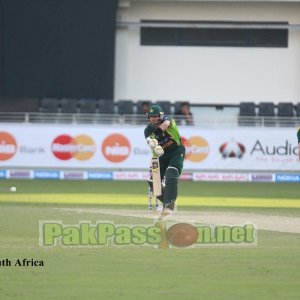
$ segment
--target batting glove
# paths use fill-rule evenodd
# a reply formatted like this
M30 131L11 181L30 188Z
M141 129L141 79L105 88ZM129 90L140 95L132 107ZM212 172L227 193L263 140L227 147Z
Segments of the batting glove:
M155 154L159 157L161 157L164 153L164 151L162 147L160 146L156 146L153 150Z
M153 139L149 137L145 140L147 140L147 143L150 148L153 149L158 146L158 141L155 139Z

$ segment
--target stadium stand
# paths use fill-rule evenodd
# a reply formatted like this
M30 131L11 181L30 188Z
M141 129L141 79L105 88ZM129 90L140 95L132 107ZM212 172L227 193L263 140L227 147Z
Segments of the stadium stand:
M39 112L39 100L38 98L26 97L21 97L23 98L17 97L0 97L0 111L3 112Z
M53 123L68 123L127 124L146 125L147 119L144 115L150 105L154 103L161 105L166 114L175 116L176 123L181 124L182 115L178 115L179 109L183 103L190 103L187 101L174 101L160 100L153 102L150 100L118 100L114 101L109 99L83 98L79 99L71 98L65 98L61 99L48 97L40 98L9 98L0 97L0 122L20 122ZM271 102L260 102L258 105L253 102L243 102L235 105L207 104L190 104L190 110L193 115L193 125L207 127L208 125L213 127L222 124L225 126L269 126L291 127L300 124L300 101L297 105L291 102L280 102L276 105ZM188 125L184 121L183 125Z
M113 114L115 113L114 104L113 100L105 99L101 99L98 101L99 113L102 114Z
M300 103L297 103L296 108L296 116L299 117L300 117Z
M60 102L60 100L56 98L42 98L40 101L40 112L45 113L55 113L59 112Z
M180 111L183 104L188 103L190 102L188 101L176 101L174 104L174 114L176 114L176 112Z
M166 100L157 100L155 104L160 105L165 114L170 115L172 114L171 103L170 101Z
M278 125L281 127L285 127L294 124L294 108L293 103L289 102L282 102L278 103L278 108L277 112L278 120Z
M134 105L132 100L119 100L117 103L118 113L122 115L127 114L133 114L134 110L133 112Z
M152 101L150 100L138 100L136 104L136 114L143 114L147 113L147 109L152 105Z
M255 107L255 103L253 102L241 102L239 106L239 116L247 116L252 117L256 116Z
M270 102L260 102L259 105L259 111L258 115L260 116L269 117L273 117L275 116L274 107L274 103Z
M145 116L148 111L149 107L153 104L151 100L138 100L136 104L136 124L145 125L147 124L147 117Z
M274 103L270 102L260 102L259 105L259 109L258 116L264 117L264 126L275 126L276 122L275 118L275 108Z
M254 102L241 102L239 106L239 110L238 123L239 126L255 126L256 122L255 117L256 117L255 104Z
M77 99L69 98L63 98L61 101L61 112L64 113L76 113L78 112L77 107L78 107L78 103Z
M97 113L98 110L97 105L97 99L91 98L83 98L79 100L79 112L83 114L90 114Z
M277 116L280 117L294 117L294 108L293 103L289 102L285 103L284 102L280 102L278 105L278 111Z

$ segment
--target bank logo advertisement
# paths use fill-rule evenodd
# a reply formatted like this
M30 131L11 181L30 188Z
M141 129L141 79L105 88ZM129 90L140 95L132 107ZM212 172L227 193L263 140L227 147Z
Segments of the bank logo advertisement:
M14 136L7 132L2 132L4 131L0 132L0 161L5 161L10 159L16 154L17 150L17 143L15 138L14 137Z
M60 135L54 139L52 143L51 148L53 155L60 160L69 160L73 158L82 161L90 159L94 154L96 150L96 146L93 139L86 135L80 135L73 137L69 135Z
M226 142L221 145L219 149L220 153L221 153L223 158L242 158L246 150L245 146L239 142L238 142L233 139L232 139L228 142Z
M105 158L109 161L115 163L119 163L125 161L129 156L131 152L131 145L128 139L124 135L120 134L111 134L105 138L102 144L102 153Z
M193 162L199 162L203 161L208 157L210 150L209 144L208 144L207 140L199 136L193 136L188 139L182 137L182 141L186 149L186 153L185 158Z
M46 221L44 220L39 222L39 244L43 247L54 247L58 246L67 247L94 247L117 246L147 246L164 249L173 248L186 248L207 246L234 245L244 245L248 246L257 244L257 236L256 227L251 224L235 225L218 225L212 226L188 223L168 223L164 221L158 221L152 225L138 224L115 224L111 221L99 221L94 224L88 221L82 221L77 224L65 224L61 221Z

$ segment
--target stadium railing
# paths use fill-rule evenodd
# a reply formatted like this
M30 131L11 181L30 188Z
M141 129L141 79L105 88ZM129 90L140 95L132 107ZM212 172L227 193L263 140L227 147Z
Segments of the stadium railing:
M137 114L101 114L63 113L20 113L0 112L0 123L49 123L68 124L72 123L75 124L124 125L147 125L147 118L145 115ZM194 125L190 125L206 128L237 127L283 127L294 127L300 125L300 117L263 117L259 116L251 117L244 117L236 115L224 116L220 115L212 116L202 116L194 115L193 119L194 121ZM173 115L174 119L177 120L180 125L184 125L184 122L181 123L183 116L179 116Z

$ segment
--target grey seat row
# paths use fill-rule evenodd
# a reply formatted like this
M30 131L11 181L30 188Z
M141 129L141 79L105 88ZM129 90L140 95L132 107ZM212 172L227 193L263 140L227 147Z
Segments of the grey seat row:
M40 112L45 113L59 113L57 112L65 113L95 113L100 106L102 113L108 113L114 110L113 104L111 101L92 99L88 98L77 100L79 99L65 98L61 99L53 98L42 98L40 101Z
M300 102L296 106L291 102L280 102L276 107L273 102L260 102L257 107L254 102L241 102L239 106L239 125L243 126L252 126L259 122L259 118L255 117L263 117L265 125L273 126L277 124L280 126L289 126L294 124L294 119L299 118L300 116Z
M40 101L40 107L39 111L45 113L55 113L59 112L64 113L89 113L112 114L116 113L121 114L144 114L143 105L149 105L154 104L151 100L141 100L136 102L136 104L131 100L120 100L117 102L113 102L112 100L102 99L79 99L65 98L61 99L53 98L42 98ZM179 108L182 102L181 101L175 102L174 108L170 101L164 100L166 101L156 101L155 104L159 104L163 110L167 114L171 114Z

